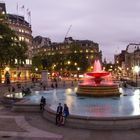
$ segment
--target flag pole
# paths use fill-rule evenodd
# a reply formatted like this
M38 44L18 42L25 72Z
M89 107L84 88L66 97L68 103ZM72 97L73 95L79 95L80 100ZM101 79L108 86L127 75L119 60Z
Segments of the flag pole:
M29 23L31 27L31 12L30 10L29 17Z
M18 9L19 11L18 2L17 4L17 8L16 6L17 14L17 24L18 22Z

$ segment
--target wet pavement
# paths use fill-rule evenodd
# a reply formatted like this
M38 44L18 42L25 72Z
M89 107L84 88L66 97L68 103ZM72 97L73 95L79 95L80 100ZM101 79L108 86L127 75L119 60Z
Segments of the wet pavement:
M3 105L0 105L0 140L49 140L58 140L56 139L65 140L92 140L90 139L99 140L139 140L140 138L140 129L132 130L127 130L123 131L123 130L118 131L114 130L110 131L105 131L99 130L101 131L94 130L76 129L68 128L65 126L61 126L59 127L55 125L55 124L48 121L43 118L41 113L21 112L22 113L13 112L12 113L11 108L4 107ZM114 97L113 101L117 100ZM80 99L83 100L84 102L84 99ZM127 101L126 104L124 105L127 105ZM128 97L130 97L132 96L128 96ZM68 100L71 101L71 99ZM126 97L127 97L127 96L123 96Z

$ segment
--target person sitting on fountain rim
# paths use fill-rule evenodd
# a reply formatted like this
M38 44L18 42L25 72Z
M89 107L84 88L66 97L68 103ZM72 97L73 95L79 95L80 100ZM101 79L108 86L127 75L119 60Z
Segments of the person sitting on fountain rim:
M66 120L69 115L69 109L67 105L68 104L64 104L64 108L62 116L63 117L62 122L61 124L64 125Z
M61 121L63 106L62 108L61 104L60 102L57 108L56 115L56 125L61 123L59 122Z
M40 110L43 111L44 111L44 108L46 104L46 97L45 99L42 95L40 102Z

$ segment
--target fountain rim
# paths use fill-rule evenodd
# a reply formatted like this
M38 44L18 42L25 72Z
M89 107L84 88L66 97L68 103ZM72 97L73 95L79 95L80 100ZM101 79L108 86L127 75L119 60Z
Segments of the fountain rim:
M102 72L88 72L85 74L91 77L102 77L107 76L111 73L104 71L100 71Z
M72 113L72 115L71 113L69 117L77 119L84 119L88 120L86 119L91 120L128 120L131 119L129 120L134 119L140 119L140 115L126 116L128 115L124 116L104 116L106 117L102 116L85 116L79 115ZM51 108L51 106L47 106L46 105L45 110L51 112L49 113L54 113L55 115L56 111Z

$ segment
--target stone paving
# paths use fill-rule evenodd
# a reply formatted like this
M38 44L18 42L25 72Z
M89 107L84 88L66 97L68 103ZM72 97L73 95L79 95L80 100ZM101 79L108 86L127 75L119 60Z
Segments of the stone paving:
M1 106L0 113L0 140L48 140L74 140L92 140L90 139L99 140L139 140L140 138L140 131L139 129L126 131L105 131L99 130L101 131L93 130L75 129L64 127L66 126L61 126L59 127L52 123L42 118L42 114L38 113L19 113L11 112L10 108L6 108Z
M109 131L105 131L99 130L101 131L94 130L76 129L68 128L65 126L61 126L59 127L55 125L55 124L48 121L43 118L41 113L21 113L13 112L12 113L11 108L4 107L3 105L0 105L0 140L93 140L140 140L140 129L124 131L120 130L120 131L115 130Z

